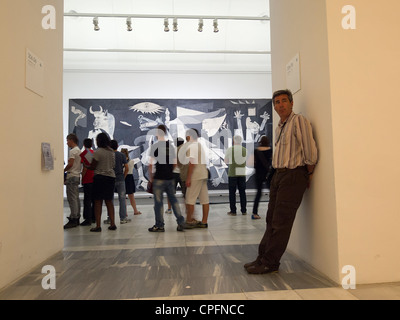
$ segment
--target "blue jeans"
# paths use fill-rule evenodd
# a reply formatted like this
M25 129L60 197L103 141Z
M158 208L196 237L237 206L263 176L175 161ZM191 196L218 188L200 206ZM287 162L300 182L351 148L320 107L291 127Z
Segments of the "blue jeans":
M245 190L246 188L246 176L238 176L236 177L228 177L229 193L230 208L230 212L235 213L236 213L236 189L237 187L239 191L240 201L241 213L246 213L247 211L246 207L247 203Z
M163 208L163 192L166 192L167 196L169 200L178 225L182 225L184 222L184 218L181 213L180 207L177 199L175 195L175 180L166 180L154 179L153 182L154 209L155 215L155 226L160 228L164 227Z
M118 180L115 181L115 189L118 195L119 203L119 213L120 219L125 219L127 216L126 197L125 180L116 181Z

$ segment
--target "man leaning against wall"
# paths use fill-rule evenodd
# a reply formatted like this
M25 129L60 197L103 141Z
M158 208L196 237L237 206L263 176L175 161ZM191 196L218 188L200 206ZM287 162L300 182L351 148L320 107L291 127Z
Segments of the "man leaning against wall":
M258 255L255 261L245 264L245 268L249 274L261 274L277 272L280 265L280 260L287 247L297 210L301 203L304 192L310 185L317 160L317 149L310 122L303 116L292 111L294 103L292 93L288 90L279 90L274 93L272 98L275 111L279 114L280 120L275 132L276 141L272 164L276 170L270 186L270 197L267 214L267 224L265 233L259 245Z

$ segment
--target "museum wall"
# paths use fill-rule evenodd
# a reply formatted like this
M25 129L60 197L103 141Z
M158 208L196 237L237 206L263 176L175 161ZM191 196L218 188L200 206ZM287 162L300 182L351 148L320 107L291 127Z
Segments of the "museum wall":
M392 282L400 281L400 252L396 247L400 242L399 187L400 169L396 160L400 158L400 149L398 145L400 134L397 123L400 116L400 109L397 100L398 83L400 67L400 44L396 40L400 26L398 15L400 8L400 2L395 0L371 1L366 2L361 0L346 1L328 0L327 5L332 114L334 142L335 183L336 188L339 259L339 266L354 265L359 283ZM341 25L342 19L348 20L341 12L342 8L351 4L355 10L355 30L344 30Z
M0 36L2 40L1 67L1 106L0 135L2 139L0 202L1 221L0 226L0 288L4 287L37 266L40 273L41 267L40 263L63 248L63 158L64 146L62 127L62 71L63 42L62 25L63 1L45 0L22 0L16 1L2 0L0 8L1 23ZM31 50L44 64L43 78L42 87L41 96L25 87L26 72L26 49ZM42 9L44 5L53 5L56 11L56 29L43 29L41 23L43 18ZM46 171L42 169L41 142L48 142L54 157L54 170Z

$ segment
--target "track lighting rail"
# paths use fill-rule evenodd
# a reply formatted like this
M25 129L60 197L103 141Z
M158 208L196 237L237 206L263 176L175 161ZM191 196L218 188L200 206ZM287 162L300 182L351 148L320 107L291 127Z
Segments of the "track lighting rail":
M219 32L218 24L218 20L263 21L269 21L271 17L265 16L258 17L250 16L235 16L185 15L161 14L140 14L118 13L79 13L72 11L64 13L64 17L69 17L76 18L80 17L93 19L94 28L95 32L100 30L99 23L99 18L121 18L126 19L127 29L128 31L132 31L132 19L163 19L164 32L170 32L169 19L172 19L173 23L173 31L178 31L178 20L186 19L197 20L198 22L198 31L203 32L204 20L212 20L214 33ZM119 49L83 48L64 48L64 52L98 52L121 53L156 53L189 54L193 53L206 54L237 54L260 55L268 55L272 53L269 51L254 51L216 50L155 50L133 49Z
M207 15L203 16L197 15L184 15L162 14L129 14L125 13L121 14L117 13L84 13L66 12L63 17L87 17L91 18L95 17L110 18L117 18L148 19L154 18L155 19L163 19L167 18L174 19L172 18L181 19L192 19L196 20L201 19L208 19L212 20L216 19L221 20L231 20L254 21L269 21L271 17L265 16L260 17L248 16L211 16Z
M269 51L246 51L224 50L158 50L136 49L100 49L86 48L88 49L80 48L64 48L64 52L98 52L121 53L184 53L182 54L189 53L212 54L236 54L263 55L267 55L272 53Z

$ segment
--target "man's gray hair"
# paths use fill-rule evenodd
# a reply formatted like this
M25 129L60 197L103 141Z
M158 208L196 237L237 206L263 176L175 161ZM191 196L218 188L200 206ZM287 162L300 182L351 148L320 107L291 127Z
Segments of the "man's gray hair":
M274 92L273 94L272 101L274 105L275 103L275 98L281 95L287 95L290 102L293 102L293 97L292 92L288 89L284 89L286 90L279 90Z

